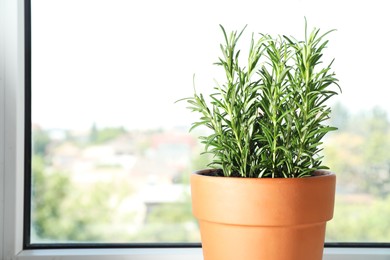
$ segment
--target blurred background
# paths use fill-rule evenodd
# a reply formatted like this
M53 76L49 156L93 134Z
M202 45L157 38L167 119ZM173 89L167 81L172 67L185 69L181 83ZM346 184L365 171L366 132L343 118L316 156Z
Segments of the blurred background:
M337 174L338 181L335 217L327 227L327 242L390 242L390 154L388 150L390 142L389 64L390 54L388 50L390 18L385 0L329 1L306 0L280 1L204 1L154 0L138 1L116 0L31 0L32 4L32 210L31 243L85 242L108 243L165 242L200 242L199 230L191 212L189 185L189 176L192 171L206 167L209 158L199 155L202 149L197 137L203 131L188 132L192 122L198 117L185 108L187 104L174 102L193 93L193 82L199 92L210 93L217 82L223 83L223 71L213 64L220 55L219 45L224 40L218 24L223 24L227 31L239 30L248 25L239 47L246 50L253 33L263 33L292 35L303 40L305 16L308 22L308 29L321 28L322 32L338 29L327 37L330 41L324 57L325 66L335 57L334 68L343 91L331 105L333 109L331 124L340 128L324 139L325 163Z

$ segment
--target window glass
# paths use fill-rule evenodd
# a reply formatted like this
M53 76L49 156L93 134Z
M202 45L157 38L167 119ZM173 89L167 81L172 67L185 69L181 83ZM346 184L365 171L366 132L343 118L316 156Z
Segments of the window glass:
M332 123L340 128L324 140L325 163L337 174L338 181L335 217L328 225L327 242L390 242L390 152L390 131L388 91L390 86L387 77L390 55L386 47L390 39L387 26L390 22L386 1L311 1L307 0L281 1L202 1L154 0L138 1L116 0L31 0L32 26L32 108L32 156L31 243L77 243L200 242L197 224L192 216L188 183L190 172L207 166L208 157L198 155L202 149L197 139L198 132L188 132L190 124L198 118L185 108L187 104L174 102L193 93L193 80L197 91L209 92L215 85L215 81L223 80L222 70L213 65L220 54L219 44L224 40L218 24L224 25L227 30L239 30L248 25L239 47L246 49L252 32L293 35L304 38L304 16L308 21L308 28L319 27L324 32L331 29L338 29L329 36L330 42L324 58L326 63L335 57L334 68L343 91L333 104Z

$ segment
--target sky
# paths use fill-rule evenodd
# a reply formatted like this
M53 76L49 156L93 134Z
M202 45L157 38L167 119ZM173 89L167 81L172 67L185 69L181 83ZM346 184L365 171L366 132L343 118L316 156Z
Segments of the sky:
M241 43L240 48L247 48L252 33L286 34L302 39L304 35L304 16L308 21L308 28L318 27L323 31L337 29L328 38L330 42L325 53L327 61L336 58L333 66L343 91L336 99L352 111L366 110L374 106L384 107L390 113L390 106L388 100L390 57L388 47L390 40L388 5L386 0L329 1L307 0L251 1L247 0L233 1L215 0L211 1L147 0L142 1L120 0L32 0L32 121L45 128L68 129L89 129L95 122L99 127L114 126L124 126L129 129L166 128L189 125L198 117L185 108L185 103L174 103L178 99L192 95L194 74L197 92L209 92L215 85L214 81L223 82L220 68L213 65L220 55L219 44L224 40L218 24L223 24L227 31L239 30L248 25Z

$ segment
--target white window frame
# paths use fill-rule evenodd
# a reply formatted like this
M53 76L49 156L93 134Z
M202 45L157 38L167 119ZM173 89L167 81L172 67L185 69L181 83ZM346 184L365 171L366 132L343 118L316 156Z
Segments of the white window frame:
M109 249L23 250L23 201L24 165L23 161L24 155L24 37L24 0L0 0L0 145L0 258L6 260L39 260L52 259L75 260L117 260L121 259L148 260L156 259L161 260L202 260L202 253L200 248L185 248ZM324 255L324 260L390 260L390 248L325 248Z

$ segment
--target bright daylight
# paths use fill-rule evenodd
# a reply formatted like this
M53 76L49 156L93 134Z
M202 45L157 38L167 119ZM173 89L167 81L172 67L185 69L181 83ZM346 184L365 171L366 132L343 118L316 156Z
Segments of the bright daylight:
M322 164L328 166L337 176L334 216L326 225L326 242L390 242L390 122L389 83L388 78L390 53L386 50L390 39L388 28L390 23L386 1L310 1L306 0L286 1L177 1L75 0L32 0L32 126L32 154L31 243L174 243L201 242L199 225L192 212L190 185L191 172L207 168L213 155L200 155L205 148L197 136L210 134L207 127L200 126L189 132L192 123L199 120L200 115L186 108L188 104L176 100L194 96L194 90L207 96L219 85L226 84L226 75L223 66L214 65L223 55L219 44L225 44L225 38L219 24L223 25L228 35L233 31L240 31L247 26L237 44L237 49L241 49L242 68L246 66L251 37L258 39L260 34L283 35L305 41L305 18L309 34L315 27L321 34L336 29L326 35L327 45L322 51L322 66L326 66L334 59L329 74L334 73L342 90L333 84L328 89L339 93L325 102L332 111L324 124L337 127L336 131L330 131L321 141ZM261 110L262 117L268 114Z

